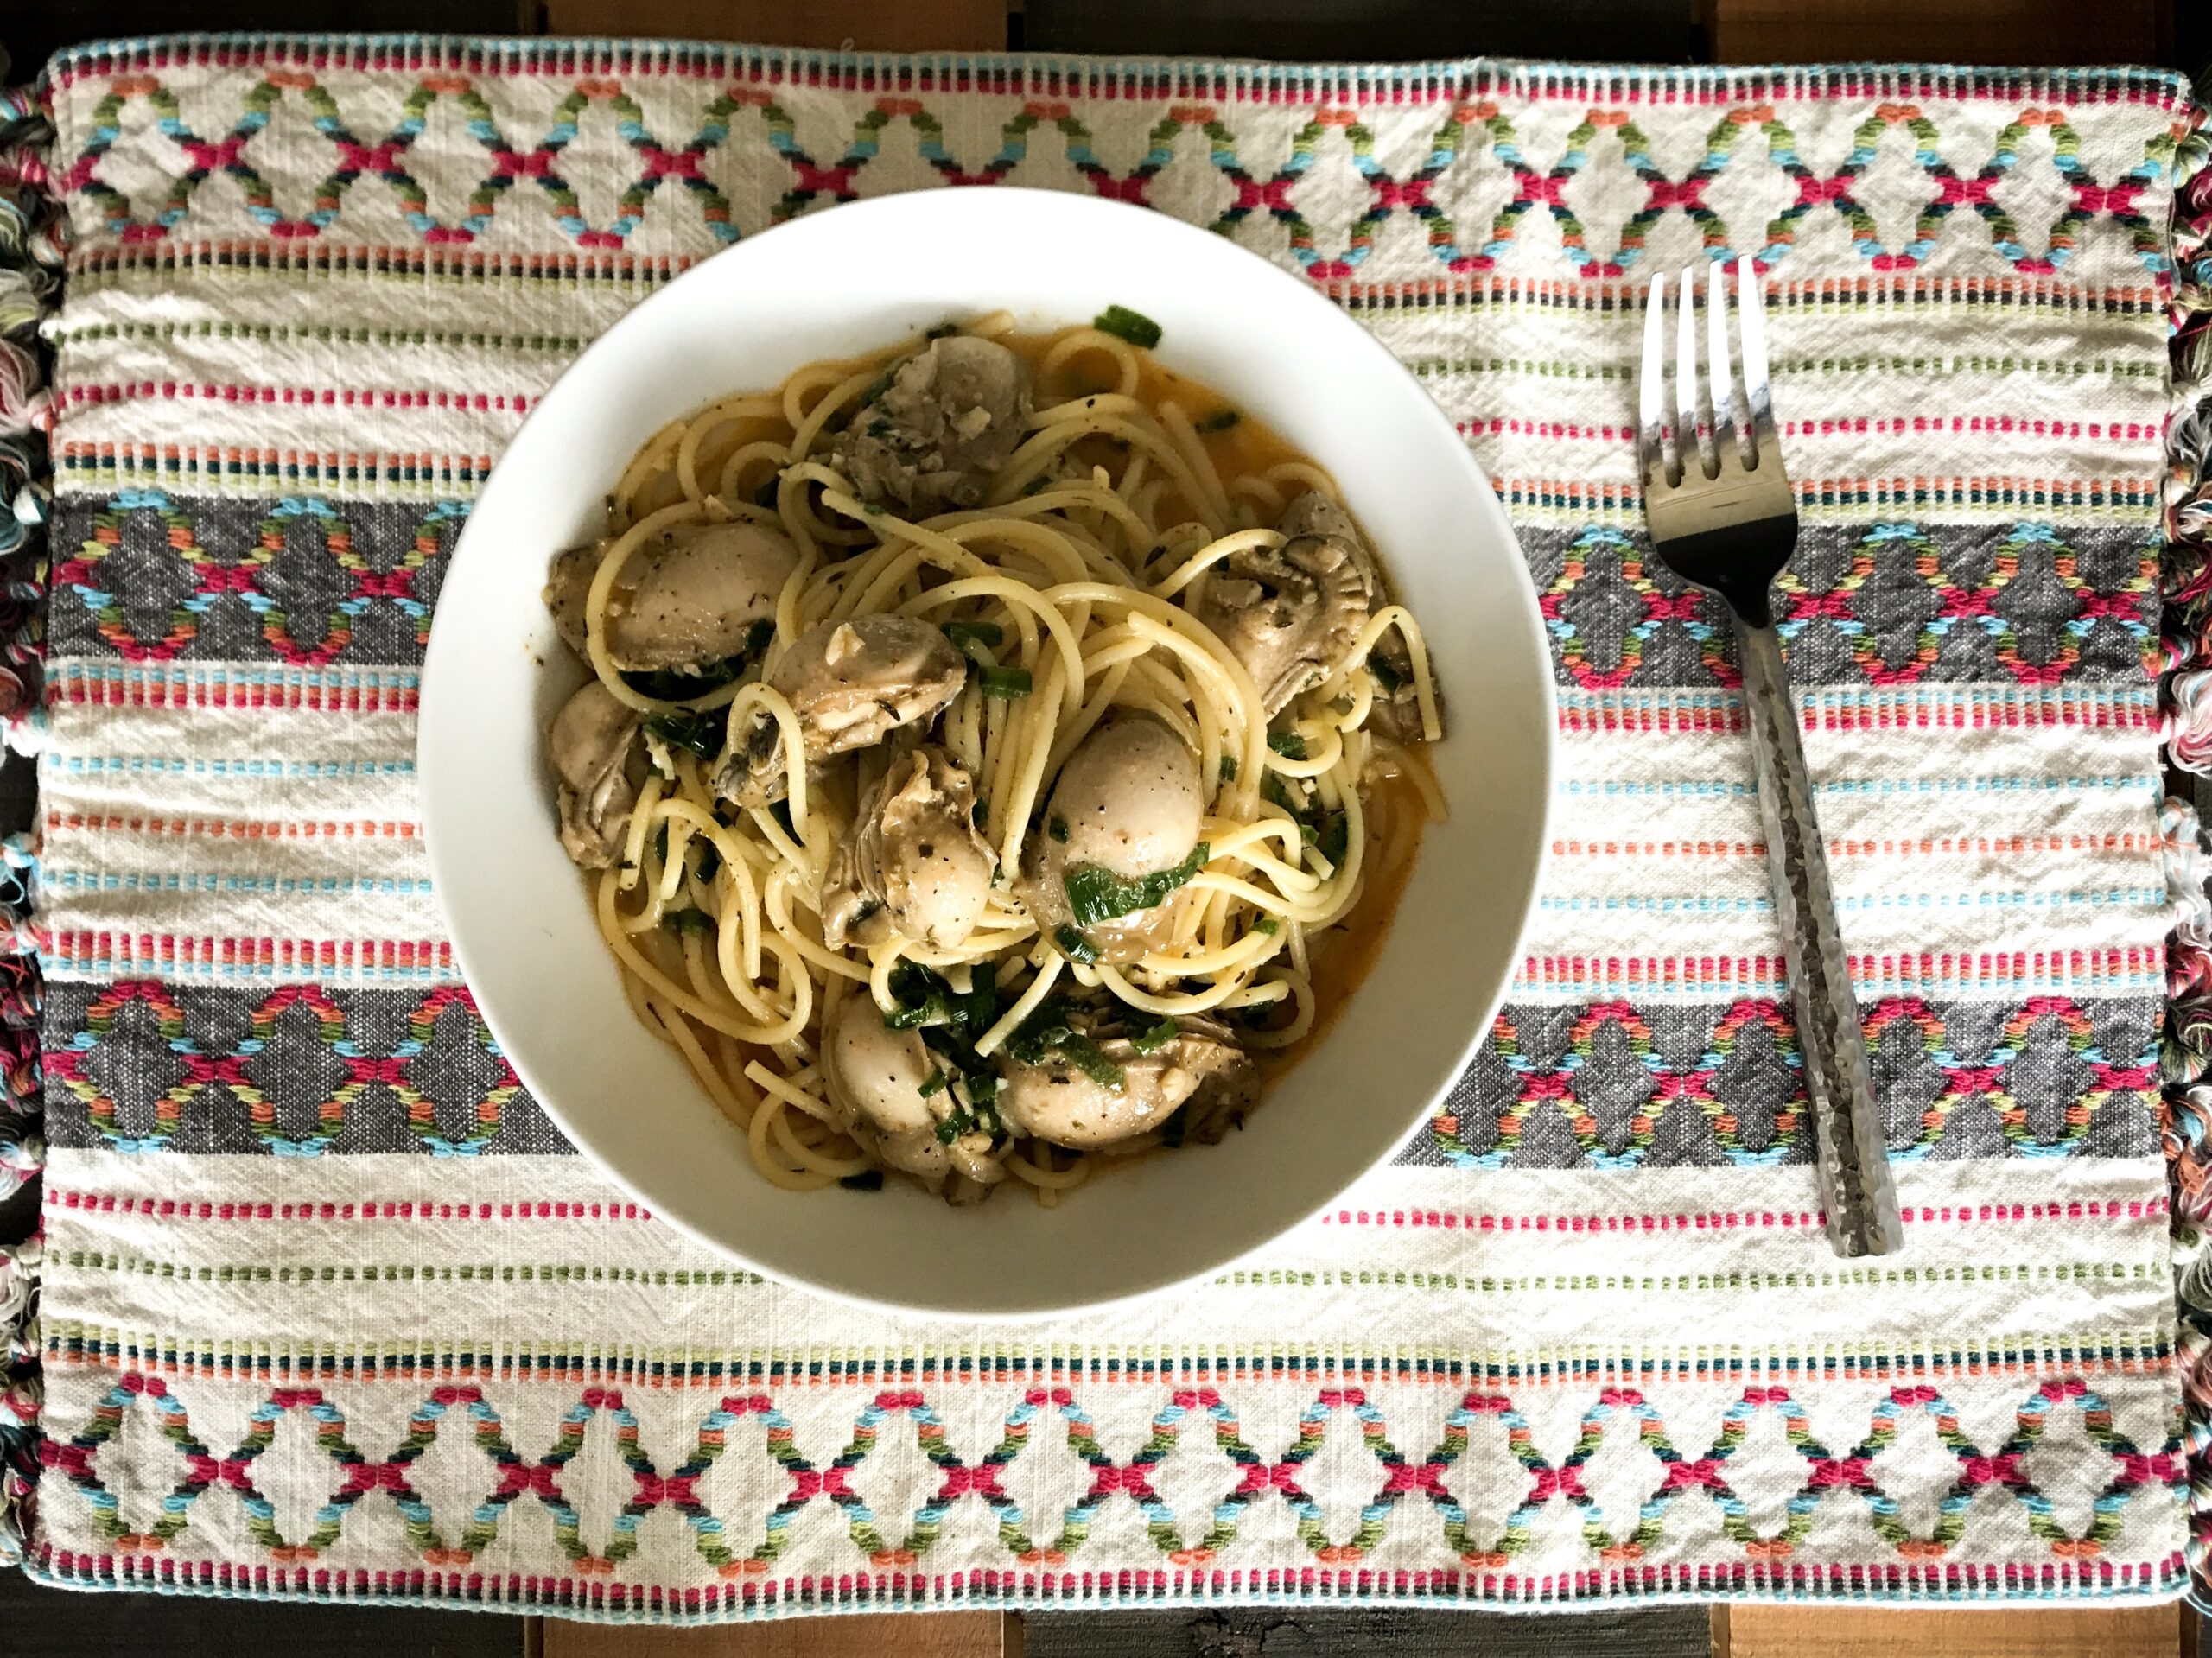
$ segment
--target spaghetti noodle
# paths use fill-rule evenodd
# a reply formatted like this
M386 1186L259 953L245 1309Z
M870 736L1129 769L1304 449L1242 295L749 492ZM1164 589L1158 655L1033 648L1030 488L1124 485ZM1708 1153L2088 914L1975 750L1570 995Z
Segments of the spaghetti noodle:
M1441 731L1425 645L1319 467L1133 344L1119 310L1087 327L1026 339L995 315L859 359L804 366L773 391L728 397L656 434L620 477L604 540L557 559L547 600L593 675L552 728L565 844L589 872L596 917L638 1017L677 1050L777 1186L872 1185L897 1171L966 1201L1010 1178L1050 1204L1110 1159L1219 1135L1313 1040L1357 981L1440 799L1420 751Z

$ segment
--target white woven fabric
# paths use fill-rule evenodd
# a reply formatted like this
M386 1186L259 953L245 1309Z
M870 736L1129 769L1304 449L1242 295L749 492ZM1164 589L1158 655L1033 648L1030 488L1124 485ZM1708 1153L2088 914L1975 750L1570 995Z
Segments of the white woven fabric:
M1276 69L789 58L713 48L183 42L72 53L54 67L55 164L78 236L55 341L57 516L41 906L48 999L47 1452L32 1568L48 1579L312 1597L420 1598L668 1619L871 1605L1280 1598L1554 1603L1608 1596L2171 1597L2183 1587L2179 1402L2153 1056L2165 927L2150 653L2164 371L2161 226L2183 94L2150 73ZM1308 270L1421 374L1491 472L1522 533L1560 654L1562 741L1553 873L1501 1029L1408 1162L1243 1273L1136 1310L1017 1331L896 1323L745 1278L633 1212L545 1128L458 997L416 833L410 769L420 635L467 496L569 355L680 265L791 210L954 176L1134 196ZM1712 611L1646 562L1627 441L1642 273L1746 250L1766 262L1783 440L1806 521L1787 635L1909 1219L1904 1256L1843 1264L1821 1240L1733 673Z

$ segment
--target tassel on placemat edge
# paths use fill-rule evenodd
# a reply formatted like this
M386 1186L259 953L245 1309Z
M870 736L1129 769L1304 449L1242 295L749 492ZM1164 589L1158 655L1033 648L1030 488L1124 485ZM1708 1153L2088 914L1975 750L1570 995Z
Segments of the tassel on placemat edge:
M43 605L48 566L44 531L51 501L46 440L53 423L38 326L59 293L66 221L48 186L47 148L54 131L36 94L24 89L0 89L0 731L10 748L35 753L43 733ZM30 918L37 862L33 838L16 834L0 849L0 1197L35 1180L44 1161L39 1020L41 983ZM42 1246L36 1236L0 1249L0 1565L22 1565L32 1535L40 1458L39 1414L43 1393L35 1324Z
M2174 912L2167 953L2167 1007L2160 1040L2163 1137L2169 1172L2187 1509L2184 1550L2191 1577L2190 1600L2212 1610L2212 896L2208 896L2206 842L2195 809L2184 800L2170 798L2161 812L2168 892ZM2200 103L2177 147L2171 235L2172 412L2169 422L2162 573L2160 715L2165 759L2171 766L2195 773L2212 772L2212 114Z

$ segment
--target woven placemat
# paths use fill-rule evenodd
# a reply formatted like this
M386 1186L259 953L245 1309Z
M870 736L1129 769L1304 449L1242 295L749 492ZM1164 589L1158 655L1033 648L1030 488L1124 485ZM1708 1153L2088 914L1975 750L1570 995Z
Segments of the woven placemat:
M46 1580L308 1598L413 1598L667 1619L865 1606L1300 1598L1556 1604L1605 1597L2170 1598L2183 1587L2187 1485L2158 1039L2193 822L2161 810L2158 571L2177 162L2202 154L2182 85L2151 71L1659 71L1462 63L1359 69L804 54L654 43L177 39L73 50L48 71L51 144L16 168L67 210L67 283L50 321L53 488L37 893L47 1159L36 1490L20 1502L26 1565ZM1420 374L1490 470L1518 526L1557 648L1561 763L1552 873L1522 969L1484 1054L1402 1163L1245 1271L1111 1317L1003 1330L873 1318L755 1280L686 1245L611 1191L522 1095L454 974L419 848L410 769L420 654L454 532L505 438L578 347L687 264L793 213L887 190L1006 182L1096 192L1205 223L1321 283ZM1765 266L1783 438L1805 524L1784 623L1908 1223L1904 1255L1846 1264L1822 1242L1726 625L1648 557L1628 451L1641 281L1650 270L1749 251ZM2175 1149L2191 1139L2189 1041L2175 1042Z

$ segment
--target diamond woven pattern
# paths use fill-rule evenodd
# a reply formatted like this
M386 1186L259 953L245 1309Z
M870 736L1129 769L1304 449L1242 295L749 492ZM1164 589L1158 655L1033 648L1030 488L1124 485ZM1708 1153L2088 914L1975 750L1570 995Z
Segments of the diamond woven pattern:
M1528 1604L1689 1596L2167 1598L2182 1590L2184 1488L2156 1064L2164 930L2153 678L2168 206L2183 93L2148 72L1635 71L1460 63L1373 70L801 55L649 43L167 40L72 51L50 68L54 177L76 238L58 317L41 915L48 1121L42 1472L27 1564L50 1581L290 1597L430 1600L670 1621L849 1608L1279 1599ZM1005 183L1091 192L1202 223L1321 284L1418 374L1491 472L1519 528L1556 650L1562 754L1552 873L1517 979L1481 1057L1402 1161L1246 1269L1135 1310L1039 1327L953 1327L857 1313L755 1279L680 1242L596 1178L524 1094L455 975L419 850L410 759L422 649L454 537L501 445L579 346L689 263L792 215L892 190ZM1846 1264L1825 1250L1725 618L1651 559L1627 454L1640 283L1650 270L1747 251L1768 279L1778 412L1807 532L1780 605L1909 1227L1905 1255Z

